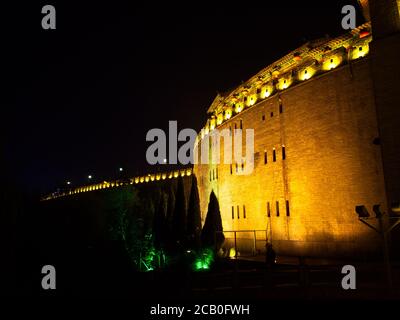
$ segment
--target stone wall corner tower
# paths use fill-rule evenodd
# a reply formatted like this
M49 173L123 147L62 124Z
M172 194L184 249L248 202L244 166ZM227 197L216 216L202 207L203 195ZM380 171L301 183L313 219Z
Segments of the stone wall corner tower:
M400 193L400 0L369 0L369 9L372 27L373 40L371 43L371 69L374 86L374 91L383 161L384 175L388 205L389 210L395 211L399 211ZM368 1L359 1L365 3Z

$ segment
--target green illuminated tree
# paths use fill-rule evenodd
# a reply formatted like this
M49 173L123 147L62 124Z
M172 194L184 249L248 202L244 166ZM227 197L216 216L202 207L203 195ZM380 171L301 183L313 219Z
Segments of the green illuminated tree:
M214 191L211 191L210 197L206 219L201 234L201 243L203 247L213 247L217 252L225 239L223 233L222 221L220 213L219 203Z
M108 222L111 239L121 241L129 256L139 269L145 259L149 260L149 253L153 252L152 224L154 213L154 205L152 199L154 199L154 194L148 190L143 191L139 194L138 190L132 187L117 189L110 192L109 205L109 220Z

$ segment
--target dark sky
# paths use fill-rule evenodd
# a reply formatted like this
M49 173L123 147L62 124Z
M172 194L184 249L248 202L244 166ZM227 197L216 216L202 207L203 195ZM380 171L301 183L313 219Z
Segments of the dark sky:
M94 2L90 5L77 2L26 1L29 5L18 3L1 9L3 61L2 76L6 83L2 89L1 140L6 162L3 167L22 189L43 193L63 185L68 179L76 185L85 183L87 175L91 174L97 179L115 178L118 167L122 166L128 176L155 170L146 164L145 152L149 144L145 140L146 132L152 128L167 128L169 120L177 120L179 128L192 128L198 131L206 122L206 111L218 91L224 91L236 86L275 60L309 40L329 34L333 36L341 34L341 9L344 4L354 4L355 1L264 1L262 5L247 1L240 5L234 2L219 6L215 3L208 5L201 1L179 6L149 2L145 5L119 3L112 1L107 5ZM41 26L41 7L47 3L56 6L57 30L43 30ZM364 22L359 14L358 23Z

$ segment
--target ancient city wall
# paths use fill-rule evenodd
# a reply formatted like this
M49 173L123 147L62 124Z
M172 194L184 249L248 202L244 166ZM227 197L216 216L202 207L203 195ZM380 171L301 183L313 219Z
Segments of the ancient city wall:
M267 230L267 236L281 254L308 255L350 255L356 253L373 252L379 244L374 233L360 222L355 211L355 205L363 205L371 212L374 204L385 205L385 197L380 146L373 143L378 134L372 82L368 58L343 66L274 95L241 112L218 127L219 130L238 127L255 129L255 168L251 175L240 175L241 164L227 164L195 166L194 171L198 177L202 214L204 220L211 189L216 193L220 204L224 230ZM251 238L251 233L238 233L237 238ZM258 233L257 238L262 237L263 233ZM221 142L221 155L224 150ZM285 160L282 153L285 148Z

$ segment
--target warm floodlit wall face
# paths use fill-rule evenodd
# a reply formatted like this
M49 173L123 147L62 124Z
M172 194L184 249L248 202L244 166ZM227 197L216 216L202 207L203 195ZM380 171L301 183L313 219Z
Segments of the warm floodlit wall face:
M354 207L362 203L371 211L373 204L385 204L385 195L379 146L370 143L378 134L371 76L368 60L358 60L353 63L351 73L348 66L323 74L313 81L305 81L303 85L282 91L279 96L273 96L262 101L221 125L220 130L242 124L244 128L254 128L254 171L248 176L240 175L241 163L213 165L195 164L194 171L198 179L203 222L206 214L210 192L214 191L219 201L227 245L232 244L232 230L265 230L255 236L260 240L268 237L281 254L330 255L350 255L373 251L377 248L375 235L359 221ZM236 237L241 240L242 250L253 250L252 232L239 232ZM327 62L337 66L341 59L330 58Z

